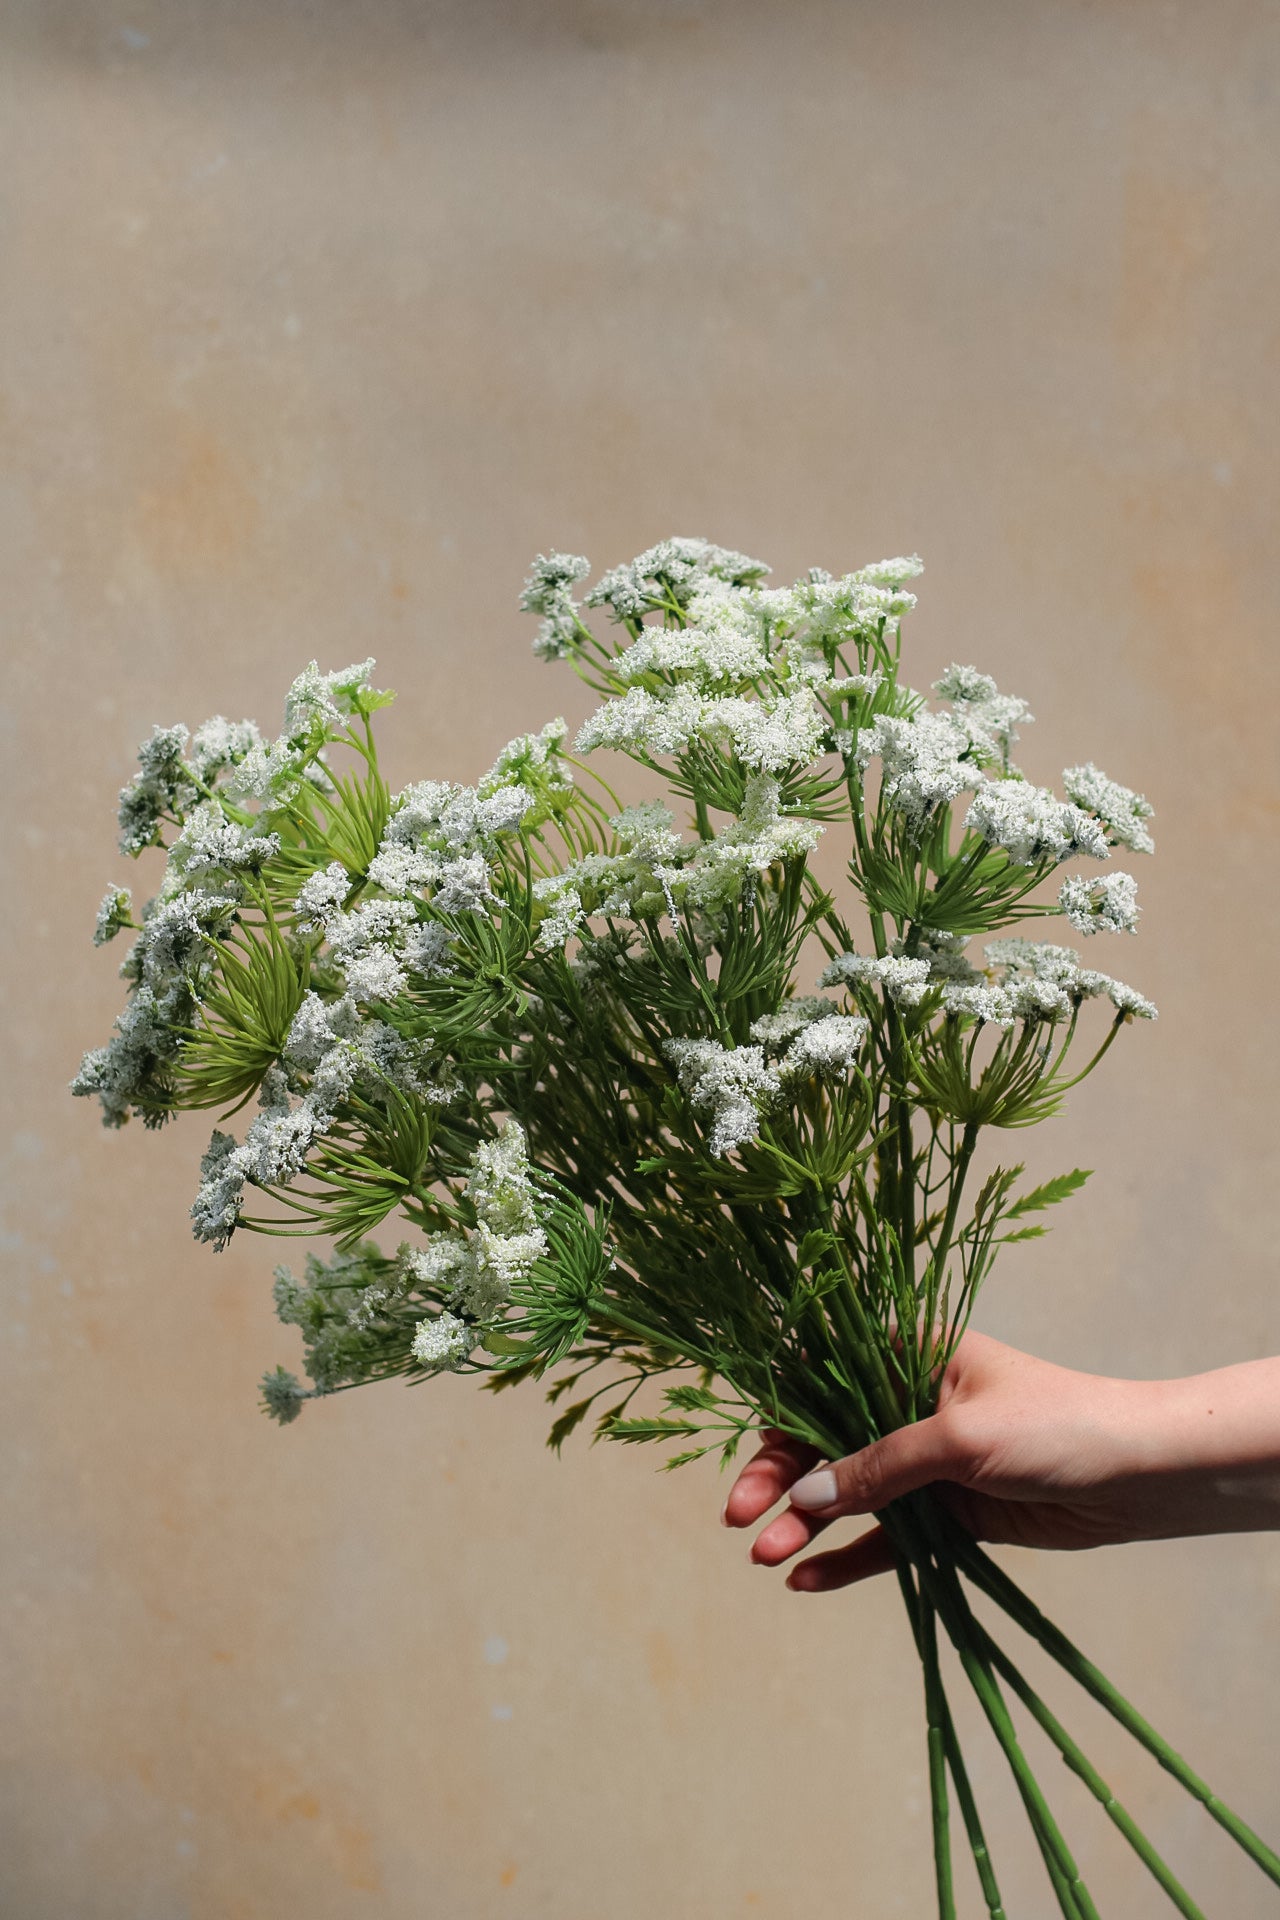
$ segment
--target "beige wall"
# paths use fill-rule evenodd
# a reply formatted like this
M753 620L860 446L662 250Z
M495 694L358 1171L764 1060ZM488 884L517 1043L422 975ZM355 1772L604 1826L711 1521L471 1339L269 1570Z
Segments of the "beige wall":
M269 1313L270 1244L243 1237L221 1259L190 1242L185 1215L204 1124L111 1137L63 1089L83 1047L104 1038L120 998L111 958L88 945L95 903L114 876L113 799L151 722L248 711L272 724L293 671L374 653L402 699L385 726L392 777L469 776L531 719L585 710L576 682L534 663L515 603L527 557L555 543L612 563L669 531L696 532L769 556L782 579L918 546L930 565L912 635L917 680L971 658L1029 697L1041 717L1022 758L1036 776L1091 755L1159 806L1142 939L1115 962L1163 1011L1029 1148L1038 1166L1097 1165L1095 1188L993 1281L981 1323L1042 1353L1102 1370L1165 1373L1280 1350L1276 1249L1276 570L1280 13L1265 4L947 4L334 0L8 0L0 9L3 158L8 967L5 1280L0 1909L6 1920L642 1920L918 1918L930 1905L919 1687L894 1588L808 1602L745 1569L743 1539L720 1533L714 1471L660 1479L642 1452L542 1452L546 1415L534 1391L491 1401L458 1382L347 1395L278 1433L254 1407L260 1369L295 1352ZM1015 1559L1027 1581L1233 1801L1275 1835L1280 1547L1267 1537ZM1123 1739L1087 1712L1077 1722L1215 1920L1271 1914L1275 1894ZM1108 1916L1166 1911L1072 1781L1045 1762ZM1010 1794L985 1748L978 1766L1014 1917L1050 1909Z

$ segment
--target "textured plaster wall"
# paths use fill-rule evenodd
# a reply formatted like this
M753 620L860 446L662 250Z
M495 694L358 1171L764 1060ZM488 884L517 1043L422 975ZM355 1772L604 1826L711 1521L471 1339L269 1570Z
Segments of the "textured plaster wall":
M1027 1149L1037 1166L1099 1168L1048 1242L1009 1255L981 1310L986 1327L1069 1364L1155 1375L1279 1350L1274 990L1277 932L1276 574L1280 13L1268 4L947 4L332 0L6 0L0 9L3 241L5 1039L0 1904L4 1920L642 1920L918 1919L931 1904L919 1687L893 1584L821 1601L791 1597L718 1528L714 1470L661 1479L643 1452L544 1454L545 1412L533 1391L490 1401L460 1382L343 1396L281 1434L255 1411L260 1369L295 1352L269 1313L270 1244L244 1236L220 1258L190 1242L185 1214L204 1125L107 1136L64 1083L118 1009L114 962L87 939L100 891L127 866L113 853L113 797L152 721L251 712L271 724L294 671L374 654L401 699L384 726L391 777L472 776L516 729L586 703L575 682L533 662L515 601L527 557L555 543L611 564L671 530L763 551L783 579L918 546L929 564L911 640L920 684L958 656L1029 696L1040 716L1022 757L1034 776L1089 756L1154 797L1161 854L1144 870L1144 936L1111 957L1163 1010ZM1280 1544L1262 1536L1010 1561L1231 1800L1275 1834ZM1072 1710L1117 1785L1218 1920L1273 1914L1277 1896L1106 1722ZM1045 1762L1106 1913L1132 1920L1166 1909L1073 1781ZM1013 1916L1037 1920L1051 1905L1010 1793L985 1745L976 1765Z

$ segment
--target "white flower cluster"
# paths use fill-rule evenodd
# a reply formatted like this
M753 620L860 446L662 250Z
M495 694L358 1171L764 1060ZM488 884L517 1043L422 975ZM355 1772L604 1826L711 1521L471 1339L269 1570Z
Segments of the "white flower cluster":
M523 1129L510 1119L495 1139L481 1143L474 1156L467 1189L478 1221L474 1233L459 1231L431 1235L424 1246L401 1254L408 1272L420 1283L446 1295L451 1309L418 1324L411 1347L415 1358L433 1371L460 1366L472 1350L476 1338L475 1323L492 1320L510 1300L512 1286L525 1278L547 1250L547 1237L539 1222Z
M181 724L167 728L155 727L150 739L139 746L139 773L120 791L118 813L120 851L133 857L157 842L163 818L180 821L200 797L193 773L183 757L189 736L187 728Z
M240 1144L230 1135L216 1130L201 1165L200 1187L191 1211L195 1237L223 1247L238 1223L247 1185L283 1184L302 1170L312 1145L333 1126L336 1113L359 1080L373 1095L387 1085L431 1103L441 1103L451 1095L429 1077L433 1059L430 1041L411 1041L385 1022L360 1017L354 991L330 1004L309 990L292 1022L280 1063L268 1069L260 1091L260 1111Z
M475 787L431 781L417 783L396 796L378 851L368 869L368 879L384 895L343 911L356 881L339 861L309 875L293 902L298 931L324 933L333 959L344 969L348 990L362 1003L391 1001L405 989L410 972L430 977L450 973L451 933L438 919L421 919L412 895L428 893L433 914L447 916L488 912L501 903L492 883L498 839L549 808L573 784L559 752L567 728L559 721L509 743L485 778Z
M475 1330L469 1323L448 1311L443 1311L436 1316L420 1322L414 1335L411 1351L420 1364L432 1372L455 1371L462 1366L475 1346Z
M216 872L225 879L243 873L259 874L266 863L281 847L278 833L256 834L252 828L229 820L216 801L205 801L192 810L170 848L161 895L169 898L186 888L194 875Z
M718 581L702 587L689 601L689 625L683 628L645 626L636 640L616 659L615 668L618 678L629 685L648 676L685 674L700 687L709 692L729 683L739 686L754 681L770 669L770 653L767 636L750 597Z
M934 691L950 703L955 718L969 732L971 739L983 746L1007 768L1012 747L1019 737L1017 728L1034 720L1027 702L1016 695L1000 695L995 680L972 667L953 663L934 684Z
M1155 1019L1158 1009L1135 989L1100 972L1082 967L1075 950L1013 937L987 943L985 950L989 966L987 985L946 985L942 993L945 1013L1009 1028L1018 1021L1051 1024L1071 1014L1086 999L1108 997L1119 1015Z
M558 874L536 881L533 892L543 908L538 941L547 949L562 948L590 916L635 920L659 918L664 910L674 918L680 907L711 912L737 900L749 878L812 850L822 831L820 823L780 813L780 785L771 775L759 774L748 779L740 817L708 840L683 841L673 829L673 815L663 803L653 802L624 810L610 822L622 851L583 857Z
M870 1026L864 1017L839 1013L826 1001L815 997L787 1002L776 1014L759 1018L751 1028L754 1044L727 1049L714 1040L671 1038L663 1047L692 1109L706 1112L710 1118L709 1151L719 1158L758 1135L761 1116L784 1099L790 1087L805 1079L842 1079L855 1064Z
M590 563L585 557L554 552L548 555L538 555L532 566L520 600L520 609L543 616L532 650L541 658L551 660L566 658L572 653L577 642L579 622L577 605L570 589L590 572Z
M125 964L128 972L160 994L179 979L199 990L208 974L214 959L213 941L226 931L238 902L232 894L196 888L167 899L156 898L143 909L143 926Z
M373 899L361 903L349 913L332 917L326 928L331 957L344 972L348 992L361 1003L394 1001L406 986L408 976L401 952L408 930L417 924L417 909L411 901L398 899Z
M378 853L369 868L369 879L386 893L398 896L431 890L439 912L482 911L492 901L487 854L495 835L517 827L533 804L533 796L522 786L511 784L484 798L475 788L428 781L407 788L397 799Z
M759 700L737 695L705 695L686 682L657 693L634 686L622 697L606 701L581 727L575 745L580 753L603 747L637 753L647 757L678 754L697 738L730 745L743 765L753 770L778 773L792 767L809 765L822 749L829 721L806 686L791 694L771 691Z
M266 742L255 736L233 764L225 784L228 795L241 800L255 799L267 806L284 805L294 798L306 780L325 787L328 778L314 757L326 741L342 730L344 722L370 704L382 704L385 697L374 694L369 681L375 663L372 659L323 675L314 660L293 682L285 701L285 731L276 741Z
M835 579L819 568L790 588L755 590L750 600L782 642L800 677L829 678L836 649L852 644L861 658L872 644L893 640L903 617L915 607L916 597L905 589L905 582L924 571L918 555L883 560Z
M966 936L939 929L919 928L916 932L916 956L928 961L930 983L946 981L956 984L974 985L982 982L984 977L968 960L964 951L968 943ZM890 949L895 957L902 957L904 941L896 940Z
M112 940L122 928L130 924L132 907L131 890L126 888L111 888L106 892L98 909L92 938L94 946L100 946Z
M921 1003L933 980L933 966L930 957L906 957L891 955L878 958L847 953L833 959L819 976L819 987L841 984L852 986L879 985L887 997L897 1005L914 1008Z
M416 783L396 797L378 853L369 868L369 879L385 892L399 897L430 890L435 911L453 915L487 910L495 902L490 870L499 837L538 822L573 785L560 753L567 730L564 720L554 720L537 733L520 736L505 747L492 768L475 787L431 781Z
M1064 788L1071 800L1103 822L1109 830L1113 844L1125 846L1134 852L1154 853L1154 842L1144 823L1152 817L1154 809L1143 796L1111 780L1091 762L1064 770Z
M480 798L488 798L513 787L522 788L539 802L538 816L573 787L573 772L565 763L562 751L568 730L567 721L558 717L546 723L538 732L518 735L502 749L491 768L476 786Z
M617 620L639 620L652 608L673 601L683 608L702 584L715 579L731 585L745 585L760 579L769 572L768 564L697 538L677 537L662 541L628 563L606 572L584 598L587 607L608 606Z
M1003 849L1011 863L1029 867L1082 855L1105 859L1110 851L1107 840L1097 821L1080 807L1020 778L986 780L978 789L966 815L965 827L979 834L989 845Z
M278 1067L269 1070L260 1090L260 1113L251 1124L242 1145L222 1130L215 1130L201 1162L199 1190L191 1209L194 1236L220 1250L226 1245L240 1217L246 1184L265 1186L287 1182L300 1172L322 1121L310 1099L292 1106L284 1073Z
M155 1125L163 1115L153 1114L147 1105L158 1077L175 1056L180 1045L174 1029L193 1015L195 1004L189 989L177 985L158 996L149 986L138 985L125 1004L107 1044L87 1051L70 1086L73 1095L98 1098L104 1126L121 1127L135 1111Z
M900 813L913 833L920 833L936 809L953 801L961 792L973 790L983 778L970 731L955 718L923 711L911 719L882 714L857 734L853 755L855 765L864 773L873 758L882 760L882 798Z
M713 1040L672 1038L664 1042L664 1051L676 1071L678 1082L694 1110L706 1110L712 1122L707 1144L712 1155L719 1157L746 1143L758 1133L761 1112L779 1101L782 1089L778 1072L766 1066L763 1048L757 1045L726 1049Z
M383 1084L435 1104L444 1104L451 1095L449 1087L438 1084L430 1075L436 1059L429 1039L411 1040L385 1022L359 1015L355 993L349 990L342 998L326 1004L313 990L306 993L291 1026L284 1050L285 1066L310 1078L309 1098L328 1126L335 1111L358 1079L373 1093Z
M86 1052L71 1086L73 1094L98 1098L105 1126L121 1126L135 1110L147 1124L159 1125L165 1117L165 1074L180 1049L183 1031L195 1020L200 997L213 968L218 937L225 932L238 903L231 896L198 888L169 900L152 900L143 908L142 927L120 970L133 989L106 1045ZM107 894L98 913L102 939L109 939L127 919L130 905L127 889Z
M311 661L290 687L285 704L285 734L289 739L324 737L357 709L357 696L368 691L375 660L371 657L364 661L328 674L321 674L316 661Z
M208 785L222 772L238 763L255 747L261 745L261 735L253 721L231 722L223 715L216 715L204 722L196 731L191 741L190 762L199 779Z
M1059 903L1070 923L1087 936L1100 931L1135 932L1139 912L1136 879L1124 872L1117 871L1101 877L1070 876L1063 882L1059 895Z

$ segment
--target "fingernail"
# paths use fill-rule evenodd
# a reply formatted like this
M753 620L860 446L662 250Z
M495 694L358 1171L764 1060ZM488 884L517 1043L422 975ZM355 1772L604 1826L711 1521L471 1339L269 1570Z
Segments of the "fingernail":
M791 1503L804 1509L820 1509L834 1504L838 1496L838 1488L835 1474L832 1469L824 1467L812 1472L797 1482L790 1490Z
M728 1510L728 1502L727 1499L720 1513L720 1524L725 1527L729 1527Z

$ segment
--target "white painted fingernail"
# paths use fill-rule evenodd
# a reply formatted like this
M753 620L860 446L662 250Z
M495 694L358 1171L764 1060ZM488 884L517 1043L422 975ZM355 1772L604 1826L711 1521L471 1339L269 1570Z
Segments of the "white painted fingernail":
M804 1509L819 1509L834 1504L839 1496L836 1477L832 1469L825 1467L810 1473L795 1484L790 1491L790 1498L793 1504Z

